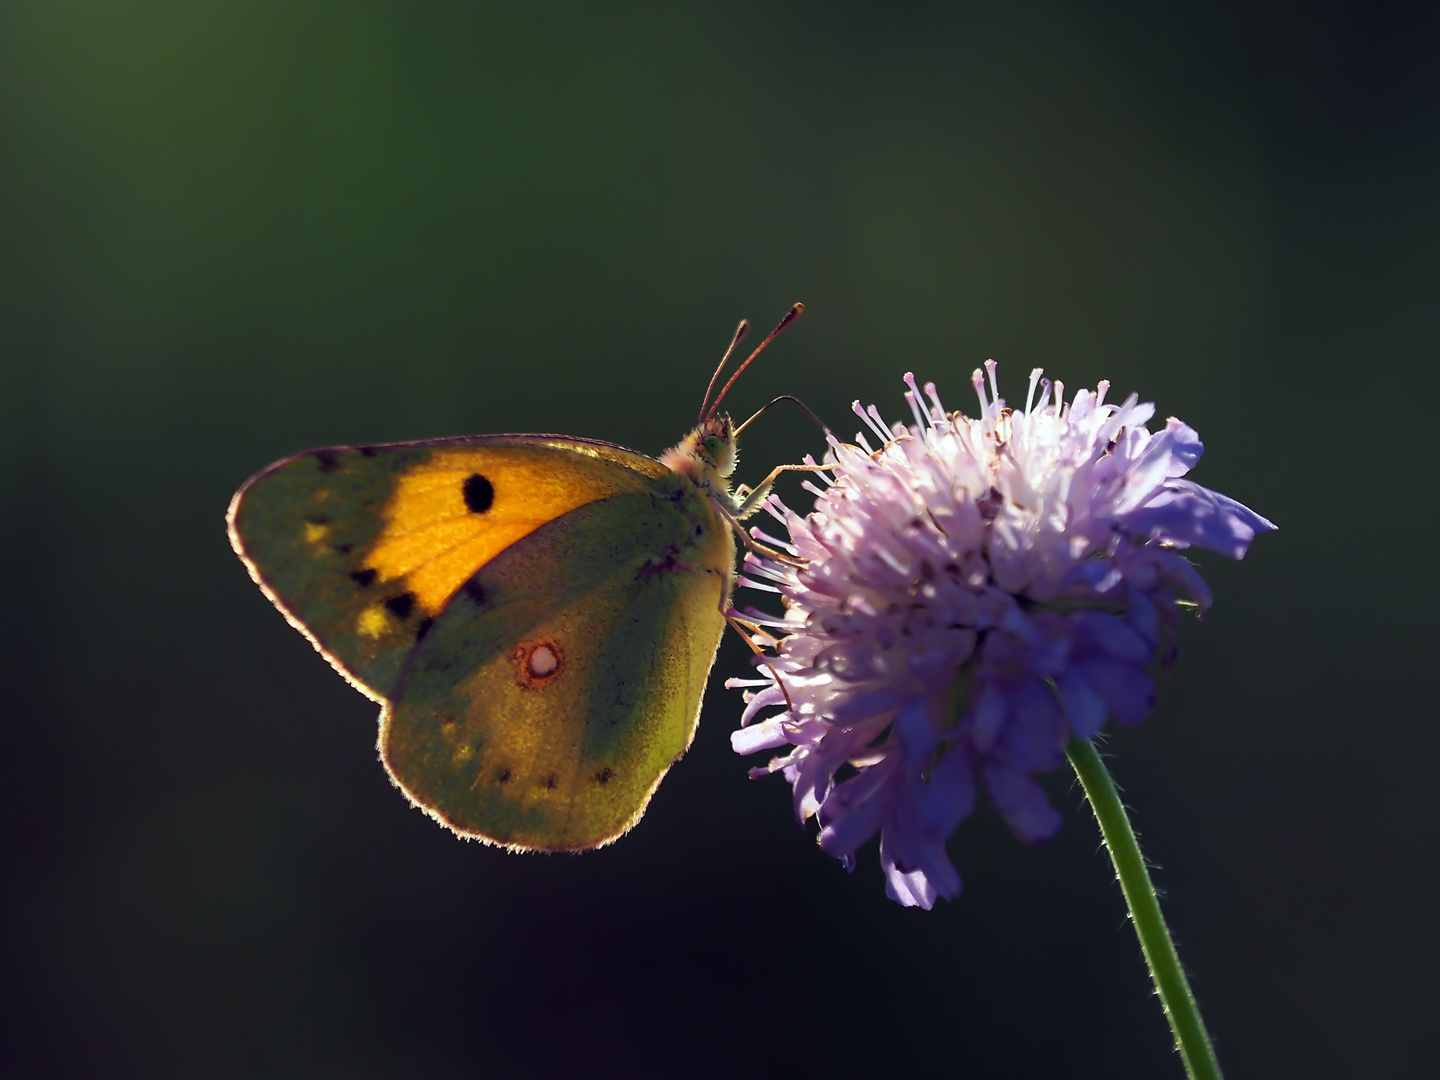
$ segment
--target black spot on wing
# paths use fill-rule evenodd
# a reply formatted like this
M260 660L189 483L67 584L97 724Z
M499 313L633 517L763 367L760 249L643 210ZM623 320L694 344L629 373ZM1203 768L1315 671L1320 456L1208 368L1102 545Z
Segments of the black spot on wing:
M331 472L337 467L338 461L337 457L333 452L327 451L318 451L313 455L320 472Z
M508 783L512 777L511 771L507 768L501 770L496 777L496 782L503 784Z
M358 449L361 455L367 458L372 458L376 456L377 450L372 446L363 446Z
M484 587L477 579L471 578L462 586L462 590L469 599L477 606L482 606L486 603L487 597Z
M403 592L384 601L385 606L398 618L402 620L408 619L414 609L416 598L414 594L409 592Z
M348 576L362 588L366 588L373 584L377 576L377 571L371 568L366 568L353 572Z
M610 767L606 766L593 775L593 780L602 786L608 783L614 776L614 772Z
M554 789L557 785L557 778L555 774L551 774L545 779L544 786L548 789Z
M489 510L494 500L494 488L490 481L481 474L475 473L467 477L462 486L463 494L467 508L473 513L482 514Z
M434 618L427 616L417 625L415 632L415 639L417 642L423 639L434 624Z

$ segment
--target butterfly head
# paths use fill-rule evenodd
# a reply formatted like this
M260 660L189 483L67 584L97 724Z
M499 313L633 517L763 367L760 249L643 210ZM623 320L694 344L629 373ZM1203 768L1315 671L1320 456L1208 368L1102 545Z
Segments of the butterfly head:
M662 456L662 461L678 473L687 476L702 487L726 490L728 477L734 472L737 462L737 441L733 422L727 414L720 414L705 419L676 446Z
M732 420L728 414L720 414L704 422L696 431L700 436L697 447L697 452L709 468L713 468L722 478L728 478L733 472L737 463L737 440Z

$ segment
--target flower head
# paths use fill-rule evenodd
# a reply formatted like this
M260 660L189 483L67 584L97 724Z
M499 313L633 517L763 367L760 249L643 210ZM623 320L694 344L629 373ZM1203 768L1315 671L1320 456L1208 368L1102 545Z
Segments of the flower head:
M1181 610L1208 608L1211 593L1181 550L1193 546L1240 558L1256 534L1276 527L1236 501L1183 479L1204 450L1195 431L1173 417L1156 433L1146 428L1155 408L1132 395L1119 405L1105 403L1108 382L1063 401L1064 387L1032 373L1024 411L1008 409L998 396L993 360L971 378L981 408L975 418L945 411L932 383L923 390L906 374L913 424L888 426L874 407L855 410L881 442L879 449L829 439L827 487L806 486L817 496L814 512L802 518L773 497L766 506L788 529L789 543L754 533L803 561L750 553L741 584L782 594L784 618L761 620L771 649L754 680L743 680L747 705L731 744L739 754L786 749L751 775L781 772L792 785L797 816L818 818L820 847L852 867L856 850L877 833L890 898L925 908L960 891L960 877L945 852L946 841L975 805L979 784L1019 838L1034 843L1052 836L1061 822L1033 776L1061 764L1069 740L1094 736L1109 715L1124 726L1140 722L1153 708L1156 673L1170 664Z

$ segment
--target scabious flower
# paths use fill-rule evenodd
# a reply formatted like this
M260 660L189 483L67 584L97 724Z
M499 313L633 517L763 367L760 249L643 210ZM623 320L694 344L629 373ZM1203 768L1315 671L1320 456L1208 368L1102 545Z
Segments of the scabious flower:
M791 784L800 821L818 818L820 847L853 868L855 851L878 832L888 895L902 904L930 908L938 895L953 899L962 885L944 844L975 806L978 785L1021 840L1038 843L1054 834L1062 821L1033 777L1062 763L1069 740L1093 737L1109 715L1124 726L1141 722L1154 706L1155 674L1170 664L1181 609L1206 610L1212 595L1182 550L1194 545L1240 559L1256 534L1276 526L1232 499L1183 479L1204 450L1195 430L1173 417L1156 433L1146 428L1155 408L1132 395L1120 405L1106 404L1107 381L1064 402L1064 386L1032 372L1024 411L1010 410L998 395L992 361L971 377L980 406L977 418L945 412L934 386L905 376L914 424L887 426L874 406L854 408L881 443L843 444L831 435L814 512L803 518L772 496L766 507L788 530L789 542L754 534L802 561L748 553L741 584L781 594L786 608L782 618L756 616L769 649L755 679L730 682L746 688L746 708L731 745L741 754L786 748L751 776L781 772Z

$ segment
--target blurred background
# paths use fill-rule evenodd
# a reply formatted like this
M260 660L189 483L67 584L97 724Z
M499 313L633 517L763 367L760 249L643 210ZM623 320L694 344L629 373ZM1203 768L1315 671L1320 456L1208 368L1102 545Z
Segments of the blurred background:
M4 562L4 779L0 786L0 1076L291 1077L776 1076L1181 1077L1093 822L1069 776L1049 778L1067 827L1046 849L1021 846L983 805L951 845L966 891L928 914L887 902L873 846L850 877L795 824L783 780L751 781L727 742L741 703L721 682L747 669L743 644L724 642L696 744L622 843L582 857L520 857L457 841L405 804L374 757L375 706L345 685L259 594L227 546L222 517L233 489L270 460L305 447L496 431L567 431L658 453L684 433L738 316L768 325L798 298L808 312L738 385L729 404L742 416L776 393L796 393L848 435L852 397L903 417L901 373L936 379L951 407L969 407L968 372L992 356L1012 400L1036 365L1075 388L1105 377L1195 425L1210 449L1195 476L1279 523L1242 564L1200 558L1219 599L1204 623L1190 626L1154 717L1109 745L1229 1077L1433 1077L1440 729L1426 665L1436 642L1433 471L1440 307L1440 7L1378 3L891 5L711 2L603 5L339 2L43 2L0 6L0 533ZM747 432L739 480L819 447L814 427L781 409Z

